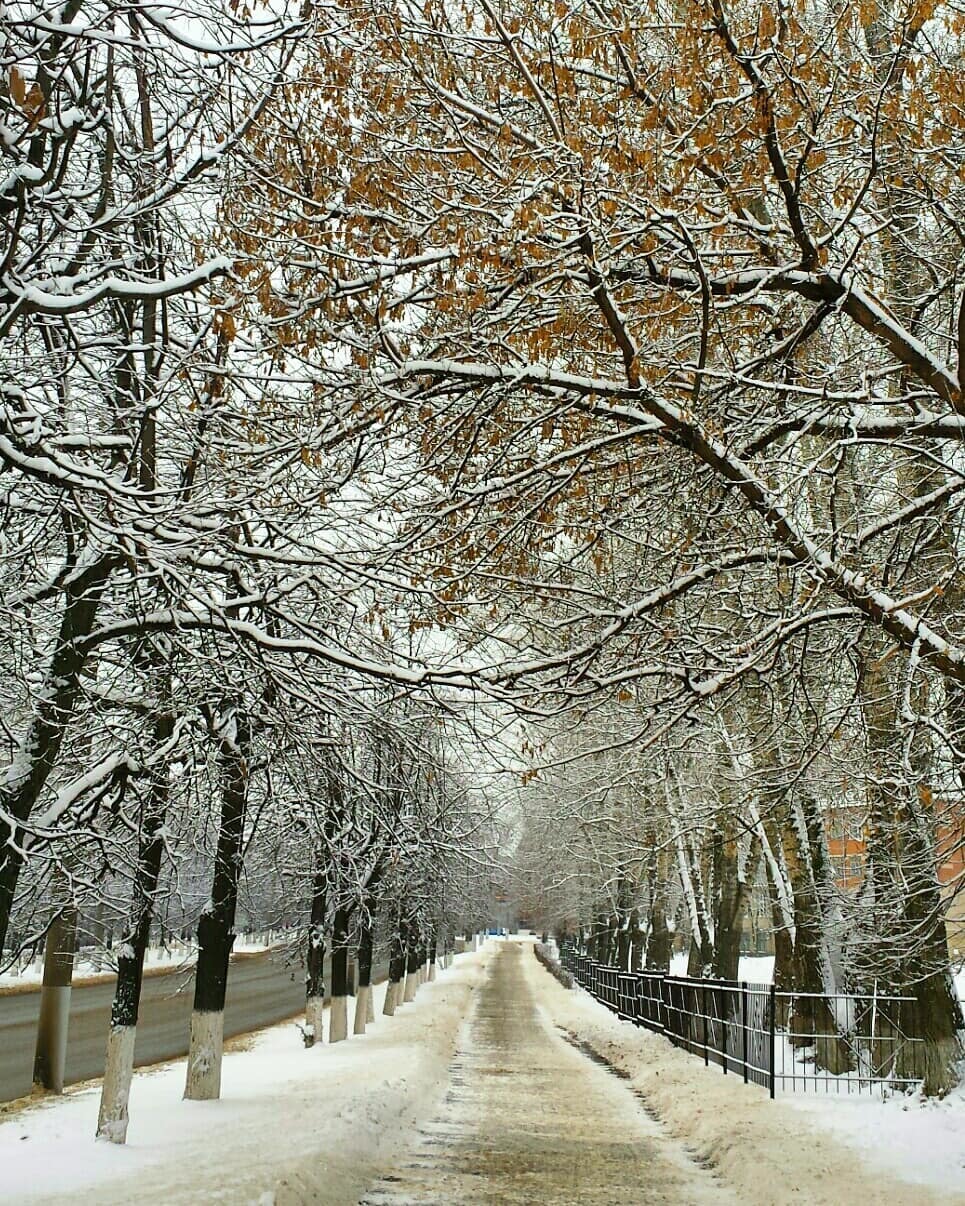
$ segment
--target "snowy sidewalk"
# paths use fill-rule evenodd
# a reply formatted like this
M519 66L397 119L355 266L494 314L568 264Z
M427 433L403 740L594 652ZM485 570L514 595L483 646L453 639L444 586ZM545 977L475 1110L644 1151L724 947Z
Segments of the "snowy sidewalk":
M443 1084L460 1026L496 944L490 943L482 951L458 957L454 967L420 988L415 1003L400 1007L392 1019L381 1016L384 985L375 994L376 1021L365 1036L305 1050L299 1028L290 1022L257 1033L243 1050L227 1051L224 1059L222 1101L182 1102L185 1060L137 1072L132 1086L128 1145L120 1147L94 1141L100 1084L81 1087L58 1099L45 1099L0 1123L0 1156L4 1201L23 1203L162 1203L166 1206L204 1202L257 1203L316 1202L352 1204L405 1140L414 1122L430 1110Z
M698 1058L673 1047L668 1040L621 1021L580 988L565 990L532 958L533 974L539 977L539 998L548 1020L586 1044L621 1073L646 1106L675 1137L715 1170L718 1180L752 1206L941 1206L965 1205L965 1115L961 1101L922 1106L915 1102L816 1098L770 1100L763 1090L721 1073L718 1067L705 1068Z
M360 1206L410 1206L414 1203L443 1203L447 1206L616 1206L736 1206L737 1199L689 1156L681 1144L647 1116L625 1084L562 1038L536 1005L542 986L530 945L510 940L498 949L485 984L476 992L471 1016L461 1036L446 1095L432 1119L419 1125L420 1136L391 1171L366 1193Z

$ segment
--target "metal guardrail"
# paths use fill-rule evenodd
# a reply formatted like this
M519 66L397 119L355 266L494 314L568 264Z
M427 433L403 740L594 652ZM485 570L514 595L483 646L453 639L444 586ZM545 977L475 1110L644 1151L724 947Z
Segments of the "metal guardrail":
M910 1090L923 1079L922 1041L905 1033L904 1018L915 1005L914 998L890 995L810 994L777 991L773 985L674 976L651 972L629 972L596 961L565 946L559 961L578 983L622 1019L667 1037L675 1045L719 1065L725 1074L732 1073L767 1089L773 1099L777 1091L860 1093Z

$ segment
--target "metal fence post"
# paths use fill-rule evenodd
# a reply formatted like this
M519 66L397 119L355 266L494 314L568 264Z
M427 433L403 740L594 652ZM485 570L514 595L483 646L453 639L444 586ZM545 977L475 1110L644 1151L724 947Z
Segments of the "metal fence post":
M728 1072L728 1049L727 1028L729 1012L729 996L722 996L721 1001L722 1008L721 1012L722 1044L723 1073L725 1076Z
M746 1085L748 1082L748 1041L747 1018L747 982L741 981L741 1015L743 1080Z
M769 994L770 1011L769 1026L769 1047L770 1081L769 1087L771 1100L775 1098L776 1064L775 1054L776 1046L775 1040L776 1022L776 998L775 985L771 982Z
M709 1066L708 1026L707 1001L707 994L706 983L702 987L702 1002L703 1024L703 1041L705 1062L705 1066Z

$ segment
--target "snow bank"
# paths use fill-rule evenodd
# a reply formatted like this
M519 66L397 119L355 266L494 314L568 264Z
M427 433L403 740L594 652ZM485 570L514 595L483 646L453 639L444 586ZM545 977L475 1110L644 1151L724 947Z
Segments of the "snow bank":
M44 1099L0 1122L0 1163L5 1201L95 1203L163 1202L167 1206L205 1201L284 1203L307 1200L352 1204L406 1140L415 1121L430 1111L443 1088L461 1022L494 948L490 943L479 952L458 957L454 967L420 989L415 1003L400 1007L392 1019L379 1014L385 985L376 988L377 1019L365 1036L332 1046L324 1044L305 1050L299 1027L291 1022L269 1028L243 1041L244 1050L225 1051L220 1102L183 1102L184 1059L137 1072L132 1085L128 1142L124 1147L94 1142L100 1081L72 1090L60 1099Z
M712 1165L723 1182L745 1202L769 1206L838 1206L845 1202L869 1206L965 1206L965 1113L954 1106L903 1110L898 1102L820 1098L770 1100L765 1091L732 1075L725 1077L716 1065L706 1069L697 1058L673 1047L668 1040L621 1021L580 988L567 992L531 958L540 1004L553 1022L576 1035L626 1076L645 1104L695 1154Z

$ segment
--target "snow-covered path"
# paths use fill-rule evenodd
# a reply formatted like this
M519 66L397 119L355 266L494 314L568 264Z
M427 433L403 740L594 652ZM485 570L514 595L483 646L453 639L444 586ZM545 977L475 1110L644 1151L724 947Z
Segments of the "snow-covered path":
M540 975L529 944L503 943L479 992L451 1068L449 1090L434 1119L420 1128L420 1137L406 1156L361 1199L365 1206L399 1206L403 1203L579 1204L631 1202L639 1206L662 1203L698 1206L738 1201L659 1125L649 1118L627 1085L568 1042L537 1005L533 975Z

